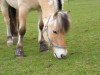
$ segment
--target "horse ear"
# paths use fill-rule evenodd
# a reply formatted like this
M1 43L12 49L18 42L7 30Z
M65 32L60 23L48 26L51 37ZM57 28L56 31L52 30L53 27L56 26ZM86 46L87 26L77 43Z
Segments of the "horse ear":
M56 18L58 14L58 10L53 16L53 18Z
M69 14L70 12L70 10L63 13Z

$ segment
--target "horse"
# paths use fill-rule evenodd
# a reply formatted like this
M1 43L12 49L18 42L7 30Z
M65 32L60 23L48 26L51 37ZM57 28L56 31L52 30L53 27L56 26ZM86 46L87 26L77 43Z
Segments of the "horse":
M1 0L1 10L4 17L4 21L6 25L7 31L7 45L10 46L14 43L17 38L18 40L16 46L16 48L15 53L16 57L22 57L26 54L24 54L23 45L23 40L26 30L26 20L27 14L28 14L30 10L37 10L39 12L38 31L38 41L40 45L40 52L46 51L48 49L47 47L47 43L52 49L52 50L54 57L58 58L62 58L66 57L68 53L65 42L64 37L66 32L68 32L70 24L68 13L62 10L63 2L65 1L61 0Z

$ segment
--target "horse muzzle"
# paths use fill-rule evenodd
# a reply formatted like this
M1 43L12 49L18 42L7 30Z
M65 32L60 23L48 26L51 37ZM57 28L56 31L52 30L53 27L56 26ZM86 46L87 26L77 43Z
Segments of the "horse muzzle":
M54 57L60 59L61 59L66 57L68 53L66 49L62 48L53 47L55 48L53 48L54 52Z

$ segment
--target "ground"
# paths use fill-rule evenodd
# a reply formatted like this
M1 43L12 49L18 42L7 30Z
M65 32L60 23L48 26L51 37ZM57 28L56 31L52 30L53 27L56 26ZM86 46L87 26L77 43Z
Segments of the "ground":
M19 59L14 56L15 47L16 47L15 45L11 47L7 47L6 42L6 27L3 21L3 17L0 12L0 75L100 75L100 0L69 0L69 3L65 2L64 10L70 10L71 26L70 30L68 34L66 34L65 38L67 45L69 53L68 57L65 59L59 60L54 58L52 53L50 50L46 52L40 53L39 50L39 45L37 41L38 34L37 25L38 20L37 13L36 11L32 12L28 15L27 22L27 31L24 40L24 49L26 56L26 57Z

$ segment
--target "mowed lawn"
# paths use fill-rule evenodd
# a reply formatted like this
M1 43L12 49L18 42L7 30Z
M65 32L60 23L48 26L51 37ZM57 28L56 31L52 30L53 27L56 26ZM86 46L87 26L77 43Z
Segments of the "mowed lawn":
M71 28L68 34L66 34L65 39L65 40L67 44L69 53L67 58L62 60L56 59L54 58L51 50L41 53L39 52L38 35L38 27L37 29L38 16L36 11L32 12L28 15L27 22L27 30L26 34L24 38L24 51L26 55L26 57L22 58L15 58L14 54L15 50L15 45L11 47L7 47L6 42L6 27L3 21L3 17L0 11L0 75L100 75L100 0L69 0L69 5L66 1L65 4L64 9L66 10L70 10L71 24Z

